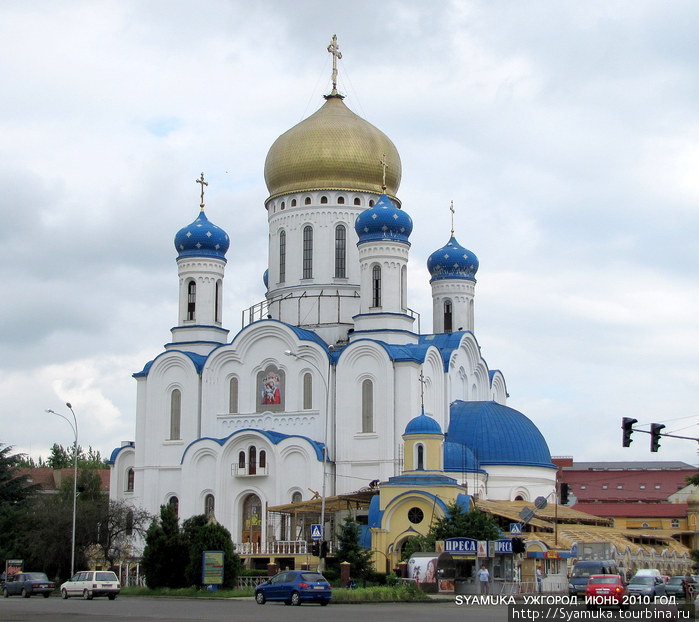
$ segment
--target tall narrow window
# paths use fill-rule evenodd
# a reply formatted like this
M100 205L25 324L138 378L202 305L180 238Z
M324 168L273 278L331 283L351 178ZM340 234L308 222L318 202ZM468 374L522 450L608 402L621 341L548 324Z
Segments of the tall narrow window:
M215 500L214 495L210 493L206 495L204 503L204 513L207 518L211 518L214 516Z
M256 448L253 446L251 446L248 451L248 475L255 475L256 473L257 461Z
M313 230L311 226L306 226L303 230L303 279L309 279L313 278Z
M130 467L127 471L127 480L126 491L129 492L133 492L134 490L134 469Z
M281 283L285 282L286 258L286 232L282 230L279 236L279 282Z
M195 318L196 296L196 285L195 281L190 281L188 284L188 289L187 310L186 319L189 321L193 321Z
M218 280L215 287L215 321L220 324L222 320L222 312L221 314L222 306L222 281Z
M344 225L340 224L335 229L335 278L346 278L346 229Z
M262 449L259 453L259 458L258 462L260 469L265 469L266 467L266 451Z
M180 515L179 514L179 501L177 497L175 496L171 496L168 502L168 505L173 509L176 516Z
M181 393L179 389L174 389L171 394L170 423L170 440L179 440L181 437L180 431L181 423Z
M381 269L379 265L375 265L372 270L372 307L377 308L381 306Z
M362 384L362 432L366 433L374 431L373 395L373 382L367 378Z
M444 312L443 316L444 322L444 333L451 333L453 329L452 326L452 300L444 300Z
M401 304L401 308L403 311L407 310L407 267L403 266L401 270L401 280L400 284L401 288L400 294Z
M234 414L239 413L238 406L238 391L239 385L237 377L231 377L229 384L229 413Z
M303 409L306 410L312 409L312 375L309 373L305 373L303 379Z
M238 467L240 470L245 469L246 461L246 455L244 451L240 451L239 453L238 462Z
M424 448L422 444L418 444L416 450L417 448L417 464L416 469L419 470L424 470Z

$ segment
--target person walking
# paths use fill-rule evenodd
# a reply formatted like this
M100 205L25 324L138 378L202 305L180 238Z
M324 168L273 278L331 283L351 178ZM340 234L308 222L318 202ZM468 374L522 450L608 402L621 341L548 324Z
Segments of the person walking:
M483 564L477 574L480 584L480 594L488 594L489 592L490 574L485 564Z

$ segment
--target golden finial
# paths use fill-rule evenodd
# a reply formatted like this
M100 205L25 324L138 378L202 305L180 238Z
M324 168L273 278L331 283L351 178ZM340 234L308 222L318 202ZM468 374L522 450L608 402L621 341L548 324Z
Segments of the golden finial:
M454 235L454 216L455 212L454 203L452 199L450 206L451 216L451 237L455 236Z
M201 184L201 193L200 206L201 210L203 210L205 205L204 202L204 186L208 186L208 182L204 181L204 173L202 172L200 178L195 180L195 183L197 183Z
M333 57L333 66L331 79L332 79L333 94L336 94L337 78L337 60L342 58L342 54L339 50L339 46L337 43L337 38L335 34L334 34L329 45L328 44L327 50Z
M379 161L382 166L382 189L385 194L386 188L386 172L388 165L387 161L386 160L386 154L383 154L383 158Z
M427 382L424 377L422 370L420 372L419 380L421 387L421 406L422 414L424 414L424 390L426 382Z

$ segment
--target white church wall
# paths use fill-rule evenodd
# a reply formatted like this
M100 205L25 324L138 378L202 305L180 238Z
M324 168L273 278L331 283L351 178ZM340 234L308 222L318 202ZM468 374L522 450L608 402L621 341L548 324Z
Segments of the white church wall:
M486 498L494 500L514 500L517 495L523 496L523 500L532 502L539 496L548 497L549 502L553 502L553 494L555 490L556 476L557 469L533 466L511 465L486 465L484 468L488 471Z

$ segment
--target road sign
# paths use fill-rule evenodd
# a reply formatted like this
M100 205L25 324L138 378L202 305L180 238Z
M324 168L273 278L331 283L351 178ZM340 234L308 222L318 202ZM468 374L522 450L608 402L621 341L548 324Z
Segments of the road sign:
M526 507L520 511L519 516L524 522L524 523L528 523L535 515L534 511L530 508Z
M321 525L319 524L311 524L311 539L314 540L322 540L322 532Z
M540 496L535 499L534 504L537 509L541 510L547 507L547 501L545 497L541 496Z
M513 535L521 535L522 533L523 524L521 523L510 523L510 533Z

